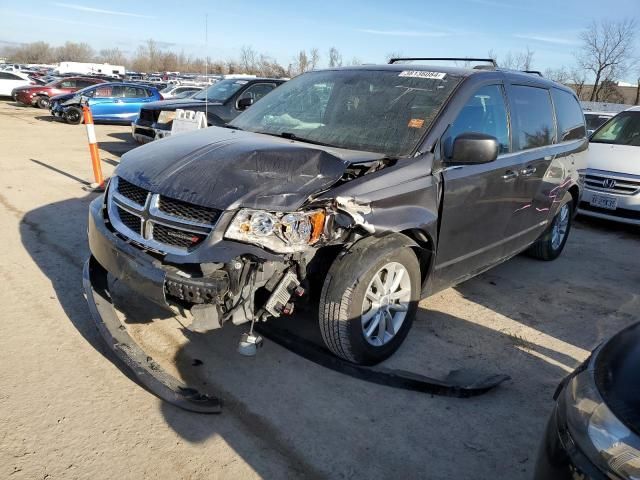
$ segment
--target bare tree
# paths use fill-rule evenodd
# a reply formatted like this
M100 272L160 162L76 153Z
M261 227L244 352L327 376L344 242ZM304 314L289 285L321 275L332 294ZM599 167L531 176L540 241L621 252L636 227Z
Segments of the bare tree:
M110 49L101 49L97 58L100 62L108 63L114 65L123 65L126 63L128 63L125 55L118 47Z
M312 48L310 51L309 58L310 70L314 70L317 66L320 60L320 56L319 51L317 48Z
M48 63L54 61L54 50L48 43L41 41L23 44L16 47L9 47L5 49L5 55L13 61L20 63Z
M508 51L503 60L498 60L498 57L493 50L489 51L490 58L494 59L499 66L506 69L526 71L532 70L532 65L535 52L527 46L525 50L520 52L516 52Z
M387 53L385 56L385 62L387 62L388 63L391 59L396 58L400 58L403 56L402 52L398 51L394 51Z
M561 67L556 69L547 68L544 72L545 77L562 84L569 84L571 79L571 74L565 67Z
M579 69L575 67L571 72L570 76L570 80L572 83L577 96L581 100L585 100L585 88L586 78L584 70Z
M244 45L241 48L240 58L239 63L244 72L244 73L253 74L258 70L258 54L252 47Z
M617 76L625 73L633 56L633 49L636 33L637 23L635 19L628 18L618 21L602 20L598 22L593 22L581 35L582 46L580 51L577 55L578 64L582 69L592 73L594 77L594 82L589 101L598 101L602 91L601 83L605 80L613 81Z
M303 73L310 70L310 64L309 59L305 50L300 50L294 60L292 68L292 72L294 75Z
M94 60L94 50L88 44L84 43L67 42L63 45L55 49L55 61L65 61L88 62Z
M328 54L329 58L329 60L328 64L329 68L333 68L342 66L342 56L336 47L331 47Z

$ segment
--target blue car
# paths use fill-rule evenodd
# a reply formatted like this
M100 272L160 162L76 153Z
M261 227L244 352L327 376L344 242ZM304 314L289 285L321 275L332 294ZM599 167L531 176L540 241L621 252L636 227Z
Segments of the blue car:
M70 124L80 124L83 120L81 101L86 98L92 113L93 118L96 122L129 124L137 117L142 106L147 103L162 100L162 96L156 88L140 84L115 82L113 83L104 83L82 89L70 94L61 95L51 98L50 108L52 115L63 119Z

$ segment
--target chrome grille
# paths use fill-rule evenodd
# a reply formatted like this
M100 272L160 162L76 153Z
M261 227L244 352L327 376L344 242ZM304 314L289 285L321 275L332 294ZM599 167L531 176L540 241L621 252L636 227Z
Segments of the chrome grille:
M209 208L197 206L186 202L161 196L159 200L158 209L164 213L192 221L205 224L214 224L220 212L217 210Z
M118 216L123 224L128 228L134 232L140 235L141 234L142 218L127 211L120 207L117 207Z
M585 177L585 186L591 190L616 194L621 195L633 195L640 192L640 176L630 175L611 172L597 171L589 170Z
M148 191L142 188L130 183L123 179L119 178L118 180L117 187L118 192L125 197L139 205L144 206L149 193Z
M137 186L118 177L113 177L110 184L107 202L108 213L114 228L122 235L147 248L164 253L185 254L197 247L211 232L221 212L215 209L202 207L159 195Z

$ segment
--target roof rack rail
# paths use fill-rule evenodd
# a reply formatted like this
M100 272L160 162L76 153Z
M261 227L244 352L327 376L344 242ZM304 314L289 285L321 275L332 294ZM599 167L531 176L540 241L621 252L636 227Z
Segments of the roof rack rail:
M540 71L534 70L523 70L524 73L537 75L541 77L544 77L542 73Z
M409 61L439 61L456 62L460 61L465 62L483 62L491 64L496 69L498 65L494 59L484 58L470 58L466 57L462 58L450 57L431 57L433 58L425 57L401 57L397 58L391 58L388 63L391 64Z

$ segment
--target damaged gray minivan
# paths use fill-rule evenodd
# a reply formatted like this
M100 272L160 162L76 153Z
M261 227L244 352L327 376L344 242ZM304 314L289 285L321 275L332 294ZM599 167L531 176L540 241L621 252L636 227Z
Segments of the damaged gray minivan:
M384 360L399 347L411 327L420 299L463 281L523 251L543 260L554 260L564 248L581 192L587 140L583 113L572 90L534 74L501 70L495 67L465 68L411 64L401 59L386 65L348 67L305 73L280 86L227 125L183 134L137 148L123 156L105 194L91 203L88 233L94 268L103 269L152 301L189 315L196 331L209 331L225 325L259 322L291 313L296 302L319 301L318 323L328 350L353 363L370 365Z

